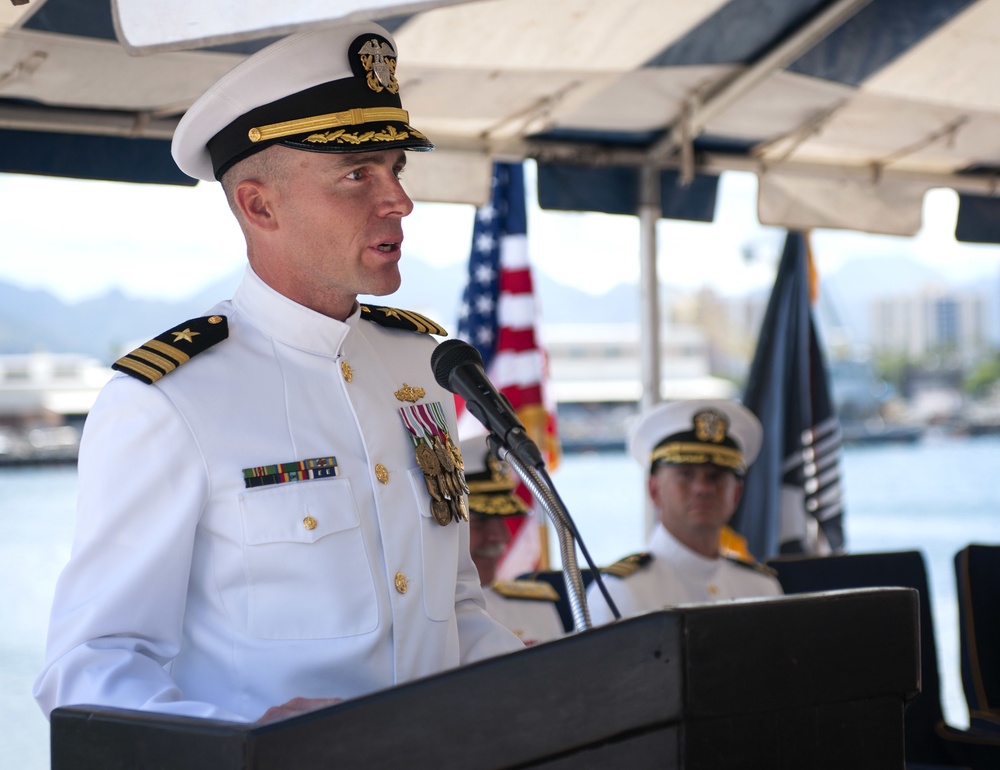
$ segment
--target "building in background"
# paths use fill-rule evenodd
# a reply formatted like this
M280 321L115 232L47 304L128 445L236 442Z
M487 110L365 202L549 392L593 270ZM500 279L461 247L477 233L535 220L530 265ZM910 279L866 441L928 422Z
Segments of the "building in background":
M905 353L909 358L917 359L930 355L952 354L965 363L975 360L988 346L986 299L983 294L932 285L915 294L876 298L872 304L872 348L877 353Z
M94 359L83 355L37 352L29 354L0 355L0 464L30 462L63 462L76 460L82 425L101 389L114 372Z
M590 449L623 449L630 419L637 413L639 401L642 395L640 329L637 324L574 324L543 324L542 332L549 359L551 392L558 406L561 443L567 451ZM665 324L660 333L661 359L661 397L665 400L699 398L733 398L739 390L734 382L713 374L708 336L699 327L683 324Z
M873 300L871 310L872 353L875 358L895 359L901 363L900 394L906 401L911 419L925 423L954 423L965 408L963 381L971 367L987 355L991 347L987 297L985 293L934 285L914 293L880 297Z

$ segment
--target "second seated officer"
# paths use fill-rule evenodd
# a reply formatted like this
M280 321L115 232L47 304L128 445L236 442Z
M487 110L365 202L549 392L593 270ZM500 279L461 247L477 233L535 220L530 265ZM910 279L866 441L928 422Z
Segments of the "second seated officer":
M759 452L763 432L757 417L738 402L726 400L689 400L658 404L641 415L629 438L629 449L634 458L648 470L647 490L658 518L648 543L648 552L628 556L604 570L606 587L623 617L686 603L781 595L781 585L765 566L726 555L721 538L740 501L745 472ZM588 604L594 626L610 621L614 616L594 583L588 591Z
M565 634L556 604L559 595L549 583L520 578L516 580L496 580L498 564L508 549L512 537L506 521L513 517L525 517L529 511L526 503L514 493L516 484L508 464L500 460L490 451L485 436L475 436L461 441L461 448L469 491L468 502L470 521L470 551L479 573L489 614L513 632L527 645L553 640ZM534 526L529 521L523 526Z

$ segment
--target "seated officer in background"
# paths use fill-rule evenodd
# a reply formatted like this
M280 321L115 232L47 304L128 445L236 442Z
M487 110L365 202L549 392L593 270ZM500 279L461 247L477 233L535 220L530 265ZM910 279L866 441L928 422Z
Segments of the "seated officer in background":
M512 631L527 645L548 641L563 636L564 630L556 605L558 595L551 585L544 582L521 579L513 580L496 580L497 567L508 547L511 537L507 522L510 517L524 517L528 511L527 504L513 492L516 485L508 465L494 456L483 435L461 441L461 449L469 491L468 504L470 519L470 547L472 558L478 570L486 602L487 613Z
M630 555L603 571L607 588L623 617L685 603L715 601L748 597L781 595L780 583L761 565L735 557L722 544L723 533L740 500L745 472L759 452L763 431L757 418L744 406L729 400L696 400L659 404L641 415L629 438L630 453L648 470L647 489L658 518L645 553ZM613 616L596 584L588 589L588 604L594 626L611 620Z

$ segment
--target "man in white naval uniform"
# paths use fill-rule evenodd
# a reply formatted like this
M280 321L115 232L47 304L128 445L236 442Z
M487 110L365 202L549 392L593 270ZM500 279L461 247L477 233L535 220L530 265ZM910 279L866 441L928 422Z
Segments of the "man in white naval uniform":
M564 628L557 609L558 594L549 583L522 578L511 580L496 580L497 569L511 541L511 532L507 525L507 520L528 515L526 502L515 494L516 484L508 464L500 460L490 451L484 434L464 439L460 445L465 467L465 475L469 490L468 503L470 519L470 550L480 577L488 613L517 635L526 646L556 639L564 635Z
M265 48L236 67L188 110L174 135L173 155L183 171L204 180L219 179L247 240L248 269L233 298L161 335L124 357L88 417L79 460L78 523L71 557L56 589L44 667L34 691L46 715L56 706L87 703L239 721L280 719L524 646L488 615L470 552L452 395L436 385L429 361L441 329L420 315L356 302L357 294L385 295L398 289L403 217L413 208L398 179L408 149L432 149L400 107L393 40L383 28L368 23L295 35ZM417 465L426 451L440 459L436 467Z
M604 570L606 587L623 618L680 604L753 597L779 596L782 592L779 582L766 568L747 559L729 555L721 541L742 494L744 474L759 452L763 430L755 415L739 403L720 399L661 403L640 416L629 438L631 455L648 470L647 489L658 516L645 553L632 554ZM588 604L594 625L606 623L614 618L602 594L593 583L588 590Z

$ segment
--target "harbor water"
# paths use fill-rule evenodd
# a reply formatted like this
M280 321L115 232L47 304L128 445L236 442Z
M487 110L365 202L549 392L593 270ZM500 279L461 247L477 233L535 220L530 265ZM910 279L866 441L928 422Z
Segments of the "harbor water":
M930 572L931 602L942 681L942 703L948 723L961 727L968 723L959 671L957 606L953 566L953 554L969 543L1000 544L1000 436L962 438L929 434L916 443L848 447L843 461L848 549L853 552L922 550ZM0 657L0 768L43 770L49 766L48 725L30 696L31 685L41 666L49 605L58 574L69 555L74 519L76 469L72 465L0 469ZM566 456L551 475L595 563L604 564L643 548L645 524L642 470L622 453L584 453ZM558 564L558 540L551 536L552 558Z

